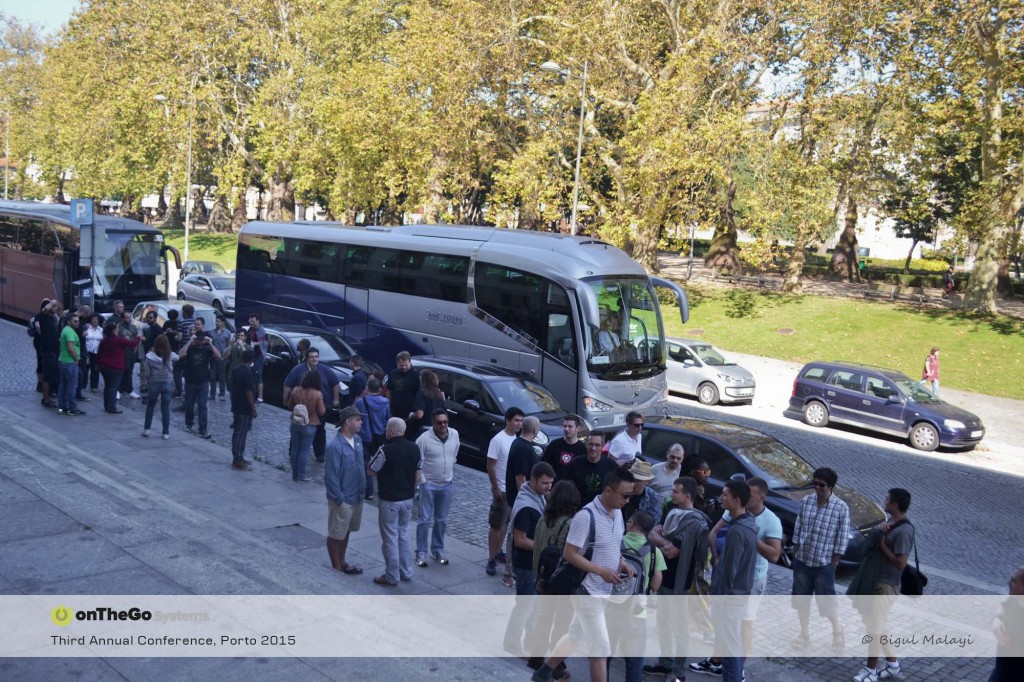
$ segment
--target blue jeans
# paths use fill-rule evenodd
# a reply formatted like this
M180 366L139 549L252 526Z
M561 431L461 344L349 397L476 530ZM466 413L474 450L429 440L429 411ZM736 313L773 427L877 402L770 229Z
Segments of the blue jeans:
M809 612L810 606L810 595L817 595L817 602L820 615L828 617L835 612L836 608L835 572L831 562L819 567L811 567L798 560L794 559L792 568L793 578L791 603L798 611Z
M112 414L118 410L116 396L122 372L121 371L107 368L101 368L100 370L104 383L103 393L104 407L105 411Z
M307 478L306 467L312 447L313 438L317 428L317 425L302 425L290 424L290 442L289 453L292 472L292 480L296 481Z
M75 362L59 362L60 380L60 385L58 395L58 408L68 411L77 410L77 406L76 397L78 389L79 365Z
M160 383L151 383L148 390L147 405L144 425L144 429L148 431L152 425L156 404L159 399L161 406L162 434L169 435L170 409L170 405L173 392L173 379Z
M536 596L535 582L536 578L534 570L513 568L512 571L516 581L516 601L513 609L509 617L504 636L503 645L506 651L517 656L524 655L523 640L533 609L533 600L519 598ZM508 556L507 562L512 563L512 557ZM535 656L535 651L530 653Z
M426 482L420 487L418 510L418 520L416 532L417 538L416 554L426 554L428 534L432 528L433 532L430 543L430 553L444 553L444 539L446 528L446 523L450 508L454 486L452 482L441 485Z
M193 425L195 416L195 405L198 401L198 418L199 432L203 434L207 433L208 419L207 407L208 403L209 381L193 382L185 381L185 419L186 427L190 429Z
M379 528L382 540L382 552L385 563L385 575L396 584L401 577L408 579L412 578L413 566L409 529L412 513L412 499L398 501L380 500L378 506Z
M247 435L253 420L253 415L234 414L234 429L232 433L232 443L231 447L233 462L239 462L244 460Z

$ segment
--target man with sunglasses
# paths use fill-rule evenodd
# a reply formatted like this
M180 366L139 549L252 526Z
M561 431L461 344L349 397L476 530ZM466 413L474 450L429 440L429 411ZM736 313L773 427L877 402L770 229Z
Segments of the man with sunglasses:
M823 466L812 473L814 492L803 499L794 526L793 541L795 548L793 564L792 605L798 610L801 631L791 645L796 649L806 648L810 641L809 629L810 595L817 595L819 614L828 618L832 626L832 648L837 654L844 649L844 632L839 622L835 597L835 570L848 545L850 532L850 517L848 505L832 493L839 477L834 470Z
M457 430L449 427L449 418L446 408L436 408L431 415L432 428L419 436L416 441L422 456L421 484L417 498L418 518L416 533L416 565L422 568L427 567L428 535L432 533L430 540L430 551L437 564L445 565L449 563L445 553L444 539L447 519L452 501L454 466L460 446L460 439Z
M614 437L609 444L608 454L618 466L628 469L636 458L640 456L642 452L641 433L644 426L644 418L642 414L632 410L626 416L626 428Z

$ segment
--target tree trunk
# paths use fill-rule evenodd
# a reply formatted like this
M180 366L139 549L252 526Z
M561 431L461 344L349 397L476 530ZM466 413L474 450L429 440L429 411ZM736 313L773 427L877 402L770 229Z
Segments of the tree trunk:
M799 229L797 238L794 243L792 255L787 264L782 289L785 293L798 294L802 292L802 277L806 254L806 247L809 241L804 235L805 229Z
M183 229L184 225L183 215L179 203L180 197L172 195L170 204L163 227L174 229Z
M65 181L63 171L58 176L56 190L54 194L54 198L57 203L62 204L68 203L64 195L64 187Z
M214 205L209 215L208 226L209 230L213 232L231 232L231 212L228 205L227 198L224 194L217 194Z
M270 198L266 219L272 221L292 222L295 218L294 184L284 168L279 167L278 172L268 179L268 187Z
M247 221L247 191L243 188L238 190L238 194L235 206L232 213L230 228L232 232L238 232Z
M856 202L853 198L848 198L843 230L833 253L828 272L830 278L845 279L849 282L860 281L860 277L858 265L858 245L856 231L858 215L858 208Z
M645 221L641 226L635 227L632 254L633 258L652 275L657 275L660 271L658 259L658 246L661 228L660 224L656 225L647 225Z
M705 265L714 268L723 268L738 269L739 263L737 236L737 228L735 222L734 204L736 193L735 181L730 179L723 202L719 212L719 219L715 234L705 258Z
M903 270L904 274L909 274L914 251L920 240L912 239L912 244L906 258Z
M157 210L157 219L162 221L166 218L168 207L165 196L165 192L164 187L160 189Z
M199 224L207 224L209 220L209 212L206 207L204 202L205 188L198 186L191 187L191 213L190 220L193 227Z
M997 210L991 210L981 216L983 222L981 234L979 238L975 261L964 296L963 308L989 314L997 314L995 299L999 277L999 266L1003 256L1003 246L1007 243L1005 226L1000 219ZM990 209L997 209L997 199L993 198L989 205Z

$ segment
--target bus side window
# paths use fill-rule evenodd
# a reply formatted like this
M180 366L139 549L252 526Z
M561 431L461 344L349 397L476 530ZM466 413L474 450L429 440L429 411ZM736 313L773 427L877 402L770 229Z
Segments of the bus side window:
M39 226L42 232L42 254L52 256L58 254L61 250L61 246L58 240L52 224L47 223L43 223Z
M25 219L21 220L19 237L23 251L33 253L43 253L42 225L38 222Z
M4 216L0 216L0 248L19 250L21 249L19 238L18 224L19 219Z

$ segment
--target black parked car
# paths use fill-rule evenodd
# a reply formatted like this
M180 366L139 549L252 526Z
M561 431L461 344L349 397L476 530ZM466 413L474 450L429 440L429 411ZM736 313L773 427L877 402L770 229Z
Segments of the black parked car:
M680 443L688 454L698 454L708 462L712 474L704 488L707 495L719 495L726 481L736 474L742 474L744 478L759 477L766 480L769 490L764 504L781 519L784 534L783 545L787 566L792 550L792 534L801 499L813 492L812 474L815 468L788 446L772 437L752 429L724 422L674 417L646 417L642 436L643 457L652 462L663 462L668 448L675 443ZM839 484L834 491L851 509L851 536L848 548L841 561L846 564L858 564L865 554L863 545L867 532L885 520L884 511L866 496L847 486ZM618 431L608 431L609 436Z
M911 446L922 451L933 451L940 445L956 448L972 449L984 437L984 428L979 417L939 399L920 383L897 371L855 363L839 362L812 362L803 367L795 380L787 416L801 418L812 426L824 427L831 421L855 426L908 439Z
M351 374L348 361L355 352L341 337L322 329L300 326L283 325L272 327L264 327L268 338L267 356L263 374L265 402L283 408L283 397L284 381L288 374L299 362L298 342L305 337L319 352L319 362L327 366L336 373L341 383L340 394L347 397ZM328 411L325 417L332 422L336 420L337 412L327 405ZM381 368L365 361L363 367L368 374ZM344 396L341 403L346 403Z
M562 436L562 421L567 412L550 391L526 373L500 367L494 364L452 357L432 356L417 356L412 359L413 367L420 369L428 368L437 373L441 390L445 396L445 405L449 413L450 426L459 432L461 445L459 463L479 469L485 468L487 449L491 438L505 427L504 412L511 407L519 407L528 416L535 416L541 421L541 430L533 443L540 454L551 440Z

